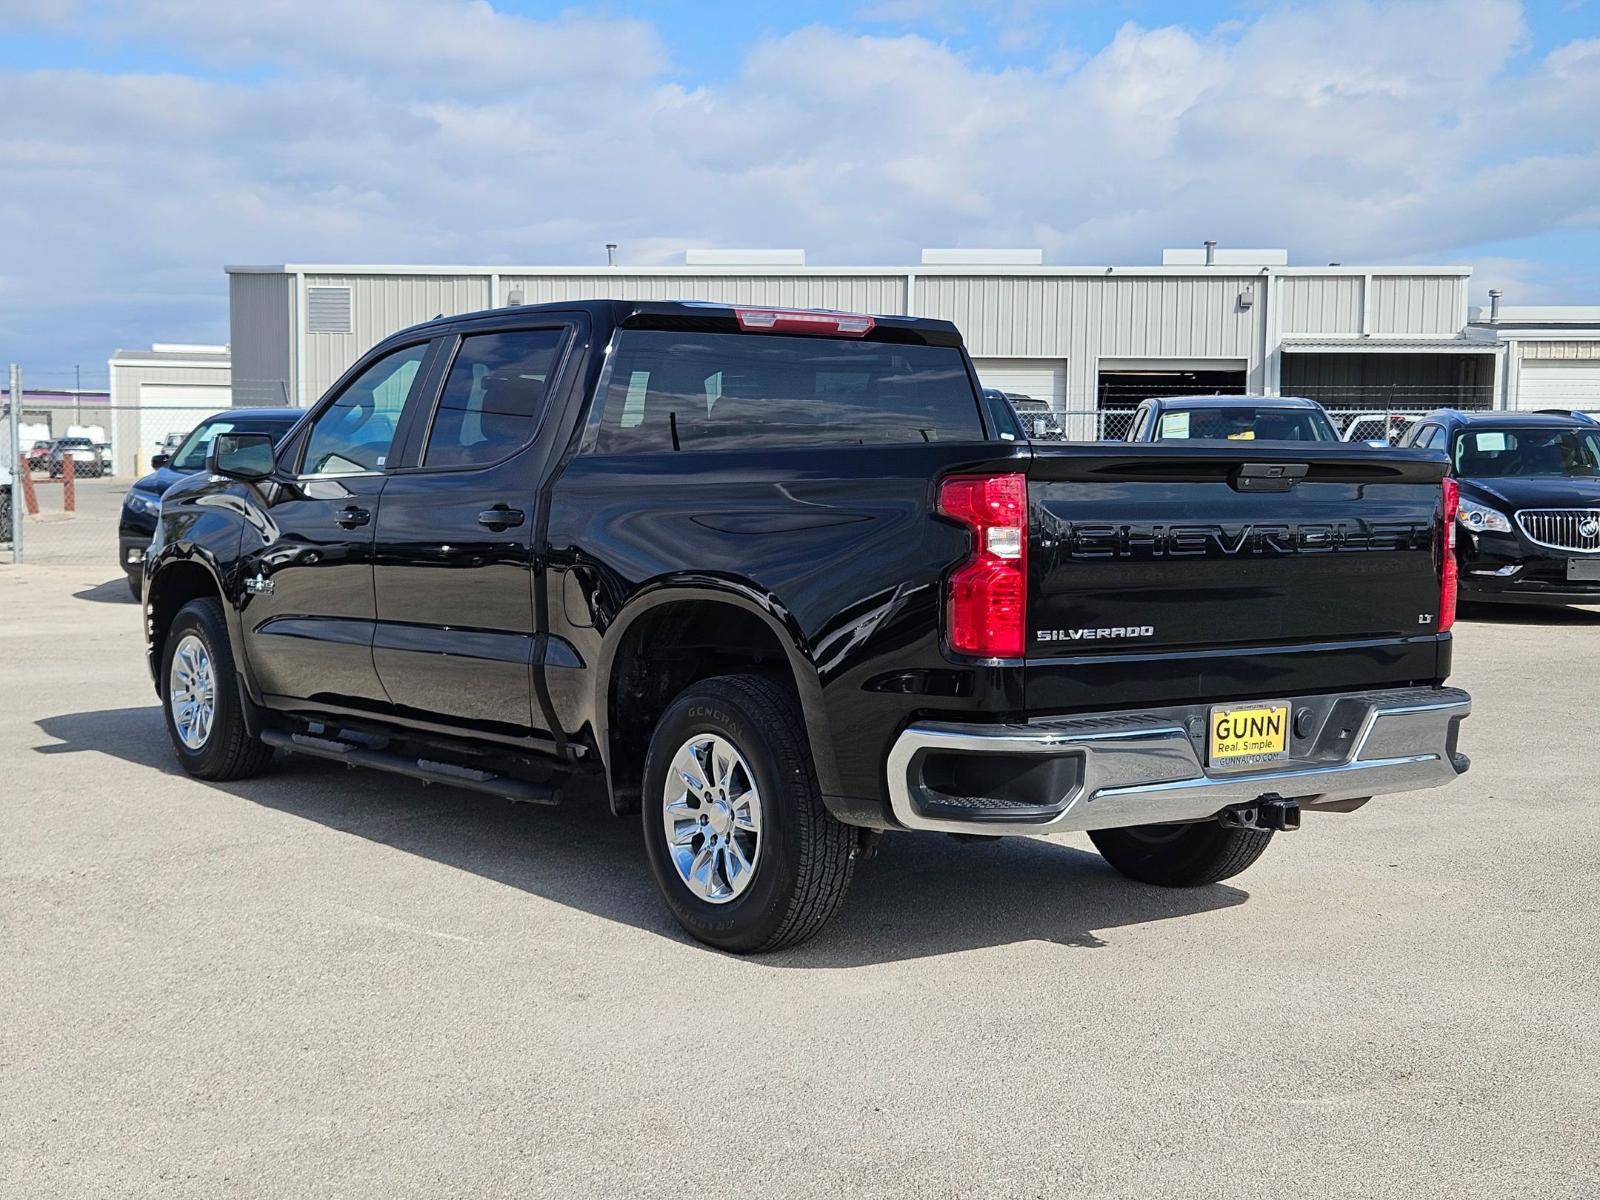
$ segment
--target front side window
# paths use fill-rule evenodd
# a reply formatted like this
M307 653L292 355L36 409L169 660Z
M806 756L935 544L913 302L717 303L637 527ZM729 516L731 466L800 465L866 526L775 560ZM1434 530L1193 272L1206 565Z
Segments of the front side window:
M955 440L984 441L977 396L958 348L787 336L624 330L617 341L595 449L602 455L743 448L914 444Z
M385 469L399 419L428 347L423 344L395 351L374 362L326 408L316 418L309 433L302 471L303 475L333 475L380 471Z
M429 467L483 465L501 461L531 441L548 400L548 389L565 333L563 329L544 329L465 336L447 378L429 434L422 464Z
M1463 431L1455 440L1452 458L1457 474L1467 477L1492 478L1501 477L1600 478L1600 433L1568 429L1525 428L1475 429Z

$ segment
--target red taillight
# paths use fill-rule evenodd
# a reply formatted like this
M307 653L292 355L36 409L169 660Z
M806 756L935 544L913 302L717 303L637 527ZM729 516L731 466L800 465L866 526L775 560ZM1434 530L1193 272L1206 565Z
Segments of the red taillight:
M875 328L875 319L870 315L805 310L735 308L735 314L742 331L862 337Z
M952 651L986 657L1022 657L1025 646L1027 574L1027 495L1025 475L1017 474L981 476L954 476L941 481L938 502L939 511L967 525L973 532L973 553L949 578L947 600L947 640Z
M1459 485L1454 478L1444 478L1443 483L1443 514L1441 584L1437 629L1441 633L1452 628L1456 616L1459 570L1455 551L1457 518L1459 506Z

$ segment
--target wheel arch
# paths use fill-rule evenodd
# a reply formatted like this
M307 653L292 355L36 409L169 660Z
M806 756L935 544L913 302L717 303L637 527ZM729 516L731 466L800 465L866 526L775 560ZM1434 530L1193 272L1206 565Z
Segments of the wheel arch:
M220 602L227 627L234 666L247 691L253 691L248 670L240 650L241 644L239 615L224 586L222 571L212 555L198 546L168 544L147 566L148 579L144 610L153 676L158 692L160 688L159 670L168 630L174 618L184 605L195 599L213 597Z
M634 812L650 733L669 702L693 681L749 670L774 675L795 691L805 721L814 769L825 793L837 779L819 680L791 616L763 594L728 582L699 580L659 586L637 596L607 629L598 665L594 703L596 742L606 769L613 812Z

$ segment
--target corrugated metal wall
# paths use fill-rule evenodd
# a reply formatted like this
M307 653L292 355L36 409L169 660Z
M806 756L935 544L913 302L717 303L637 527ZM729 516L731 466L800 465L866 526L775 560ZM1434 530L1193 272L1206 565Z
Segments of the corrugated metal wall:
M1600 340L1529 341L1518 342L1520 358L1527 360L1600 360Z
M1244 359L1255 382L1261 360L1263 295L1261 279L1253 276L1234 277L928 276L917 278L917 314L952 320L961 328L974 357L1059 359L1067 361L1067 408L1089 408L1095 405L1098 363L1101 358ZM1251 299L1248 308L1239 304L1241 293Z
M1361 276L1331 275L1327 276L1282 276L1277 279L1280 328L1284 335L1355 336L1360 334L1364 280Z
M1263 353L1279 334L1360 335L1364 280L1363 274L1089 274L927 273L909 267L906 272L844 272L832 274L689 274L599 270L537 275L501 274L497 301L531 304L589 298L684 299L897 313L906 311L907 272L915 275L912 312L952 320L962 329L974 357L1033 358L1068 362L1068 407L1093 406L1100 358L1244 360L1252 390L1265 386ZM306 274L305 285L352 287L352 327L350 333L306 333L305 404L314 401L362 351L396 329L436 316L487 308L491 301L488 269L455 275ZM1458 275L1377 275L1368 307L1373 334L1458 335L1466 280ZM269 374L267 364L293 363L294 330L283 327L282 309L261 279L287 280L292 293L294 276L234 276L233 336L237 375ZM1278 288L1273 331L1267 330L1267 287Z
M719 276L648 275L620 274L598 275L501 276L500 284L501 303L508 303L513 291L522 293L522 303L531 304L596 298L649 300L702 300L711 302L821 308L878 313L904 313L905 283L904 276Z
M1459 276L1380 276L1373 276L1373 294L1370 307L1372 326L1369 332L1375 336L1400 335L1451 335L1461 331L1464 321L1466 280Z
M417 275L347 276L307 274L304 286L352 287L352 327L349 333L305 333L305 404L312 403L367 349L393 332L438 316L474 311L490 307L488 275Z
M290 403L295 385L294 276L277 274L236 273L230 275L230 338L235 386L235 404L268 406Z

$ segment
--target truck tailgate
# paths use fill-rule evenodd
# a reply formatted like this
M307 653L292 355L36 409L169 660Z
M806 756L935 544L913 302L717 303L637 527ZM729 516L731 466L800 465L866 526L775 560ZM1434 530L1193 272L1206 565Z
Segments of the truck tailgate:
M1218 699L1433 681L1447 673L1448 637L1438 634L1440 529L1445 461L1439 453L1346 445L1035 445L1029 472L1029 584L1026 700L1030 711L1059 711L1194 699Z

